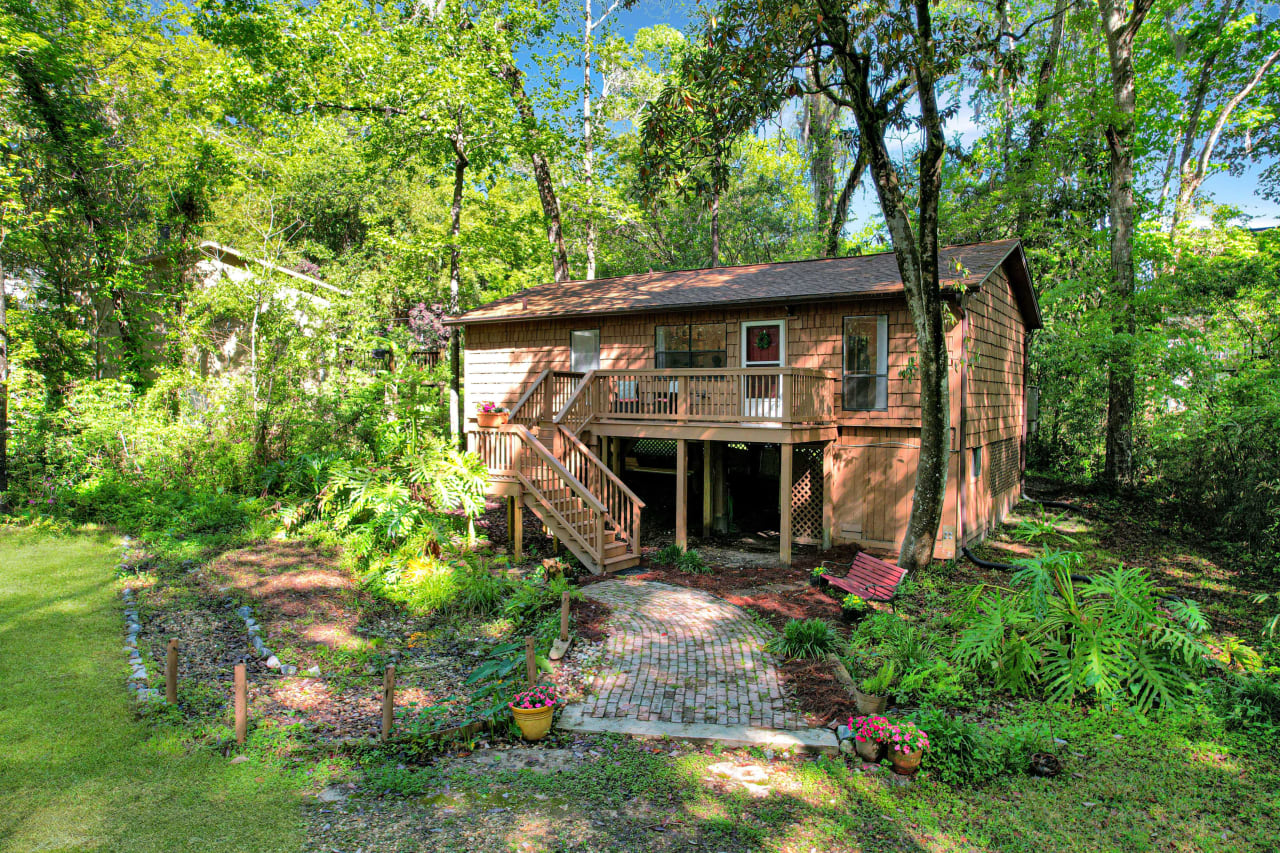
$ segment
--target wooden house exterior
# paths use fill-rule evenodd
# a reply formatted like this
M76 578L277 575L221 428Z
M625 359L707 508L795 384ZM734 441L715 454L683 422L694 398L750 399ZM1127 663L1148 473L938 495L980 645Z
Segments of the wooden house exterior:
M727 530L735 507L775 500L780 556L789 563L792 542L821 544L855 542L873 551L896 552L909 518L919 441L919 393L912 380L916 339L893 254L650 274L602 280L544 285L473 310L452 321L464 330L465 411L474 413L483 401L510 408L510 423L494 429L469 421L469 444L487 461L497 494L515 498L515 523L528 507L593 570L617 569L637 562L642 502L629 482L629 472L645 470L635 452L659 444L671 450L677 543L687 543L690 516L698 516L704 533ZM1021 494L1026 424L1026 357L1029 338L1041 321L1024 254L1017 240L947 248L942 254L949 327L952 452L945 510L935 554L946 559L1000 521ZM732 472L745 458L758 469L750 486L732 490ZM755 487L761 476L776 477L776 492L765 496Z

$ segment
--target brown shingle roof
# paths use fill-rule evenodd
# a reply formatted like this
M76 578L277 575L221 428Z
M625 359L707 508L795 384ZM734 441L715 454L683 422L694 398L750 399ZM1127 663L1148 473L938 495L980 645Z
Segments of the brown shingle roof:
M893 252L884 252L873 255L640 274L604 279L543 284L473 309L450 322L455 325L606 313L625 313L787 301L803 301L845 296L890 295L904 291ZM1019 240L1008 240L950 247L940 250L941 279L944 289L979 285L1015 251L1025 271ZM1039 325L1038 309L1028 313L1034 327ZM1029 304L1020 298L1025 313ZM1029 276L1024 279L1029 291Z

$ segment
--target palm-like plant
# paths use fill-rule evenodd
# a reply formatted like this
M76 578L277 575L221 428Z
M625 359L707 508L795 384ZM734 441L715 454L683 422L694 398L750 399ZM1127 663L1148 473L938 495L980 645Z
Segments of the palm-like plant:
M1145 570L1120 565L1077 587L1072 580L1072 570L1082 561L1081 555L1049 549L1041 557L1019 560L1011 591L986 590L976 598L968 627L962 632L956 648L956 659L981 671L993 672L1000 686L1022 694L1039 685L1054 701L1090 697L1106 704L1129 704L1143 710L1180 704L1192 688L1193 678L1209 664L1208 648L1199 639L1209 625L1194 602L1163 599Z

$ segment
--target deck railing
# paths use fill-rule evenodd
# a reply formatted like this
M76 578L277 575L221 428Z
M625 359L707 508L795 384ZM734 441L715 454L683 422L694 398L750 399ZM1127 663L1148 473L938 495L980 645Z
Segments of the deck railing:
M540 373L525 390L517 402L511 407L509 419L512 423L518 423L534 429L539 422L550 421L567 404L585 374L577 372L547 370Z
M585 485L605 506L607 523L621 540L625 540L628 546L627 552L639 557L640 520L644 502L567 428L562 424L557 426L554 454L574 477Z
M829 422L834 416L834 377L823 371L811 368L776 368L613 370L597 370L587 375L554 419L576 433L589 419L683 422L814 424Z

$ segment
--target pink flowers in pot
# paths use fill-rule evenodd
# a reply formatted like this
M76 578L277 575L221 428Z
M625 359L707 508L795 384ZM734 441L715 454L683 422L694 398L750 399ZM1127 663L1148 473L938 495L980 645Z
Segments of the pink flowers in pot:
M554 687L549 685L540 685L528 690L517 694L510 704L511 707L526 710L535 710L554 706L557 700Z
M865 717L850 718L849 727L855 734L855 740L862 742L884 743L888 746L890 753L906 754L929 749L928 734L911 722L893 723L884 717L876 716Z
M508 410L494 401L484 401L479 404L479 412L486 414L497 414L504 413Z

